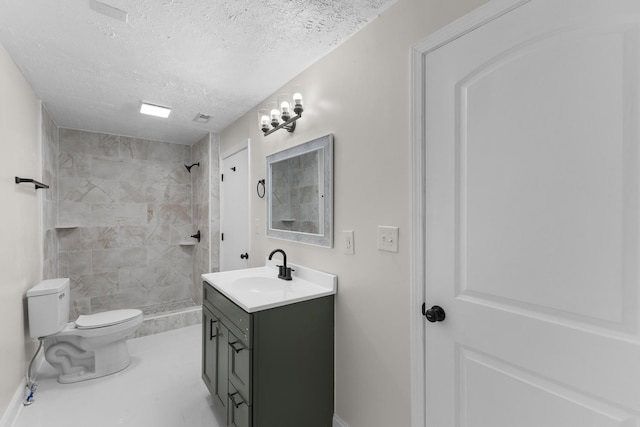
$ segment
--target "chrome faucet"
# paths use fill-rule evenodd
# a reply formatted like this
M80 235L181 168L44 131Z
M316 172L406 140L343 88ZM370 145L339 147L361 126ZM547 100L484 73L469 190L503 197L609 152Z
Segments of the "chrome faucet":
M287 257L285 252L281 249L274 249L268 257L268 261L272 259L273 255L279 252L283 255L283 265L278 265L279 271L278 278L285 280L292 280L291 271L295 271L288 267L287 266Z

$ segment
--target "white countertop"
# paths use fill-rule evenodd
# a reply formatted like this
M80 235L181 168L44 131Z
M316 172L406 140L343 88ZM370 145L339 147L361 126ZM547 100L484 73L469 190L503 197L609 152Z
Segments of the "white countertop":
M270 260L266 260L266 265L262 267L203 274L201 278L247 312L254 312L282 306L334 294L337 292L337 276L294 264L287 263L292 269L292 281L287 281L277 278L278 272L277 264L281 264L280 260Z

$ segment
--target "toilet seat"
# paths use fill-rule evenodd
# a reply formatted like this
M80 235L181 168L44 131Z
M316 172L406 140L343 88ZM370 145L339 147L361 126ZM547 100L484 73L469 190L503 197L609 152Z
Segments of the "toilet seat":
M123 323L142 316L142 311L135 309L121 309L117 310L113 310L87 315L80 315L74 323L77 329L93 329L111 326Z

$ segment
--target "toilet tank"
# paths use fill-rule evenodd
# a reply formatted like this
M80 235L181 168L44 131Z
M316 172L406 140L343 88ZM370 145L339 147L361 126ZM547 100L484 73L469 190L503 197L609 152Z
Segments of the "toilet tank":
M70 300L70 282L69 278L60 278L56 279L45 280L27 291L28 314L29 326L29 333L32 338L43 337L57 333L65 327L69 320Z

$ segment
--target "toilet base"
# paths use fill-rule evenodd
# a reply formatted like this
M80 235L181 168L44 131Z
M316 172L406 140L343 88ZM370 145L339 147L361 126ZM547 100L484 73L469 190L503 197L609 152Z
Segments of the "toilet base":
M106 376L123 370L130 365L130 359L125 338L106 345L89 349L86 341L72 336L45 338L45 358L56 370L59 374L57 381L64 384L78 382Z

